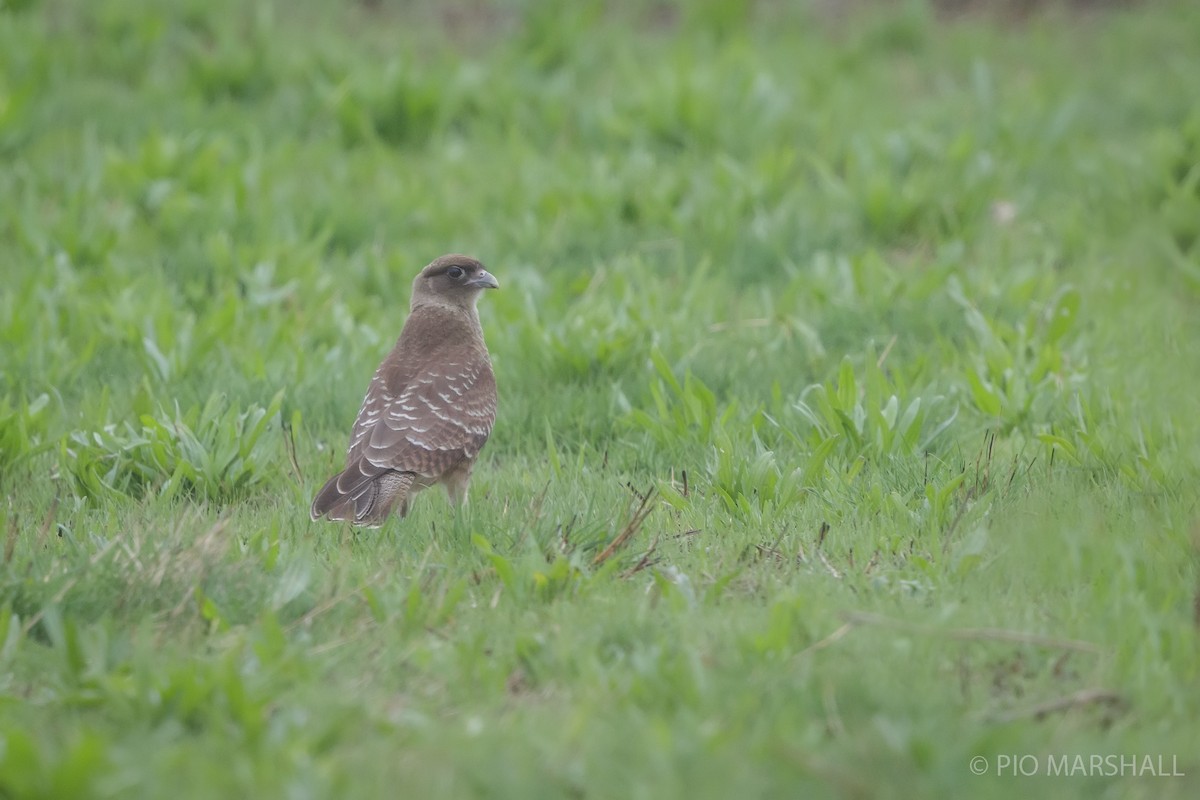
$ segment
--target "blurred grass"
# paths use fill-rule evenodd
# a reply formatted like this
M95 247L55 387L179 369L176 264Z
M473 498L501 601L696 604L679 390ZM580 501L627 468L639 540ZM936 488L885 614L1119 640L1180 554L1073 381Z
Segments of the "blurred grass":
M43 1L0 5L0 486L4 557L0 575L0 795L16 797L301 796L939 796L1192 796L1196 789L1197 382L1200 281L1200 116L1195 101L1200 15L1190 2L947 14L928 4L624 3L82 3ZM500 386L501 416L462 516L431 493L405 521L365 534L308 522L310 494L335 467L368 376L401 328L411 275L436 254L475 253L501 280L480 307ZM1000 755L1174 754L1184 777L996 775ZM1116 698L1041 715L1037 708L1093 689Z

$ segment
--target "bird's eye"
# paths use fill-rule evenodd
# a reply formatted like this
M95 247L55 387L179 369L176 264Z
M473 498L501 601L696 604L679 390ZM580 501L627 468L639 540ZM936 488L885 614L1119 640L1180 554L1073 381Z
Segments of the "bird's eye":
M453 266L447 270L447 275L453 279L457 280L461 278L464 274L464 270L457 266Z

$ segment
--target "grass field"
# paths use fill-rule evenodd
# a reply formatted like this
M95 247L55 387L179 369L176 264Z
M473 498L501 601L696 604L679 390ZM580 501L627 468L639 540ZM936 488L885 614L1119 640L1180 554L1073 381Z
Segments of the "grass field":
M1200 5L1182 0L1118 8L939 14L922 4L640 3L387 3L8 0L0 12L0 798L684 797L1200 797L1200 507ZM502 283L479 306L499 382L501 413L462 514L429 491L408 518L368 532L308 520L310 498L339 464L365 384L403 325L412 275L435 256L456 250L480 257Z

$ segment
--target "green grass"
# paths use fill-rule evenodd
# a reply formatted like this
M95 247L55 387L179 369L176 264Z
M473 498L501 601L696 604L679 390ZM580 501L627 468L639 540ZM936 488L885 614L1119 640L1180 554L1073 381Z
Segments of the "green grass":
M1194 797L1199 788L1200 648L1197 631L1200 446L1200 12L1184 0L1099 12L1049 8L1020 20L977 11L949 19L916 2L838 13L786 4L274 3L0 2L0 540L0 797L1012 797ZM503 285L480 304L501 394L500 417L461 515L433 491L381 530L358 532L307 519L312 493L337 466L369 375L401 329L412 275L434 256L457 250L481 257ZM1080 755L1161 757L1186 777L997 774L1006 761Z

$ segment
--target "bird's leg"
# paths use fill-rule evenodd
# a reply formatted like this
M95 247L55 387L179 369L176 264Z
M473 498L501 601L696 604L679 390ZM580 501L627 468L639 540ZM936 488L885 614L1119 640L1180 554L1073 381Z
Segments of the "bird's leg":
M465 506L468 499L468 490L471 474L471 467L467 465L455 469L445 476L443 481L450 503L458 508Z

